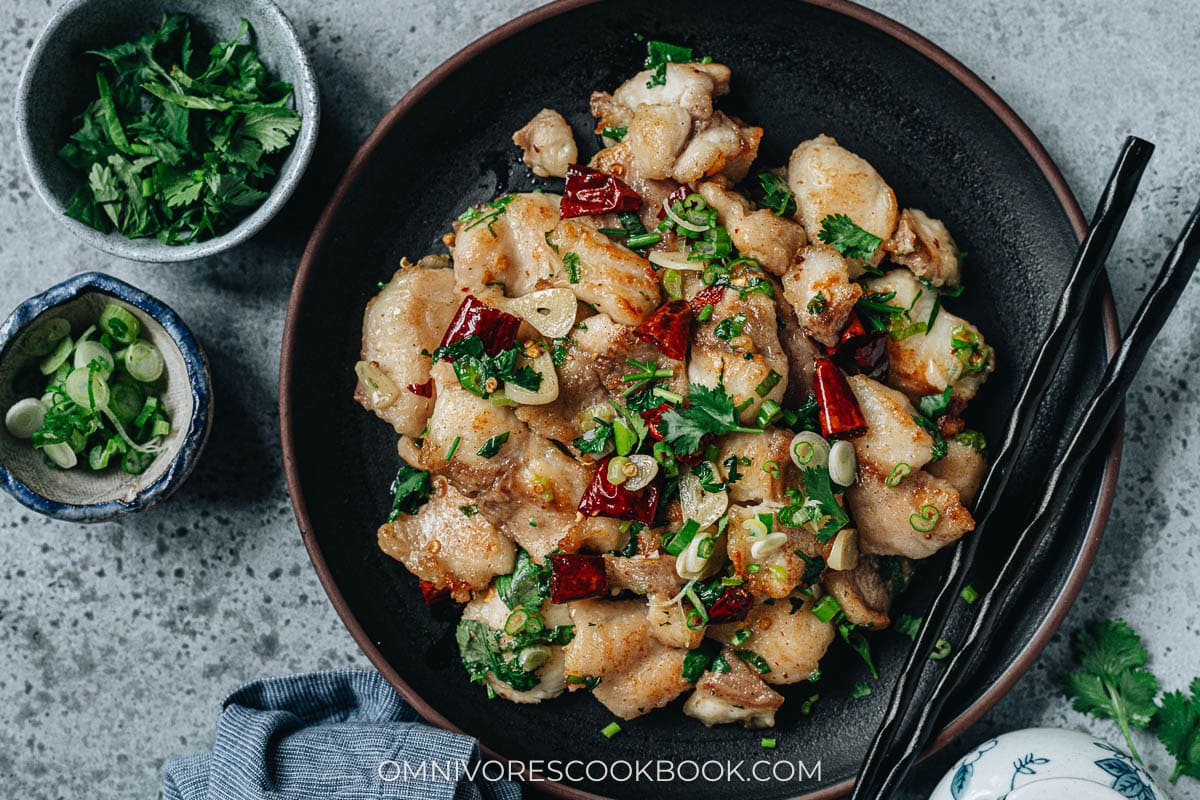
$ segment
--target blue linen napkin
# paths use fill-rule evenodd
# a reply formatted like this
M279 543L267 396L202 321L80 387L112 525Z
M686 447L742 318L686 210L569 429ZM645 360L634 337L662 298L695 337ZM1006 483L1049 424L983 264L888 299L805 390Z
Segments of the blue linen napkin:
M440 800L521 800L520 785L506 780L488 782L476 769L482 761L477 740L435 728L421 722L417 714L377 672L348 669L258 680L237 689L225 701L219 718L212 752L168 760L164 766L163 800Z

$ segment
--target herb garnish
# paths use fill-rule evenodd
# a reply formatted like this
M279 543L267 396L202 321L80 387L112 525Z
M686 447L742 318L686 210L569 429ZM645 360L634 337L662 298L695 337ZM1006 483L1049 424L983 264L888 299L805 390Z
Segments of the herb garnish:
M869 260L874 257L883 240L854 223L846 214L835 214L827 216L821 220L821 229L817 236L819 240L831 246L847 258L858 260Z
M701 440L706 433L719 436L731 433L761 433L760 429L742 426L732 399L726 392L721 382L712 388L699 384L690 384L689 389L689 402L686 408L669 410L663 415L661 427L664 439L678 454L685 455L699 451Z
M504 214L508 206L515 198L515 194L508 194L469 208L457 217L458 221L466 223L463 230L470 230L482 224L486 224L491 235L495 237L494 223ZM550 244L549 232L547 232L546 241Z
M666 63L685 63L694 61L692 49L660 41L650 40L647 44L647 57L645 61L645 67L655 69L654 74L646 84L647 89L666 84Z
M1073 706L1077 711L1115 720L1121 730L1131 754L1140 761L1140 757L1132 740L1131 729L1148 727L1157 710L1154 701L1159 689L1157 678L1145 668L1149 656L1139 637L1122 620L1110 620L1095 623L1077 631L1071 644L1083 670L1064 676L1066 693L1074 699Z
M774 173L765 172L758 175L758 179L764 195L763 204L766 208L770 208L777 216L790 216L796 213L796 197L789 189L783 178Z
M488 398L500 388L501 384L510 382L530 391L536 391L540 388L543 376L528 365L517 366L517 360L522 354L522 348L516 347L505 350L494 356L488 355L481 338L475 334L437 348L432 354L433 361L452 360L454 370L462 387L468 391L482 398Z
M432 492L430 473L410 466L407 462L401 461L400 467L390 487L393 498L391 512L387 519L388 523L394 521L401 515L415 515L428 500Z
M181 245L206 239L231 229L266 198L282 153L302 126L299 113L286 106L293 87L271 78L251 41L252 31L245 19L235 38L217 42L202 69L192 51L192 33L187 15L165 14L159 27L132 41L88 53L102 60L96 79L98 96L79 117L79 127L59 154L70 166L86 175L86 183L73 194L66 214L101 231L116 230L128 238L155 237L166 244Z

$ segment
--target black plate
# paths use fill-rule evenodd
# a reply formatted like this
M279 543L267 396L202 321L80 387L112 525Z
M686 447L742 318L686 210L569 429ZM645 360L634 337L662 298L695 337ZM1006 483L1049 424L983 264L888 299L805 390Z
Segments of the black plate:
M503 192L556 184L531 178L510 142L510 135L542 107L556 108L571 121L584 157L598 147L586 102L592 89L612 89L638 69L645 52L633 33L685 44L732 66L735 82L720 106L766 129L759 165L779 165L799 141L825 131L875 164L902 202L944 219L969 257L966 294L947 306L976 323L998 350L998 370L969 410L970 423L997 437L1071 262L1082 217L1050 158L1010 110L959 64L908 30L859 7L833 3L614 0L595 4L571 2L538 10L480 40L429 76L384 119L354 160L309 243L294 289L283 349L280 398L286 465L297 516L313 561L338 611L370 659L432 722L472 733L490 750L510 759L759 759L760 734L731 727L707 729L672 706L631 722L610 742L599 735L612 716L583 692L532 707L487 700L457 664L452 639L456 608L425 608L414 577L375 548L375 529L389 509L388 485L398 465L393 432L351 401L364 305L403 257L444 251L439 239L463 208ZM830 650L820 684L788 687L770 760L820 762L820 779L739 783L736 787L680 782L652 787L662 799L736 792L745 798L829 797L844 791L864 752L910 640L886 631L871 639L884 679L867 699L851 700L850 688L868 678L864 666L837 644ZM987 669L950 706L943 744L991 706L1040 653L1079 588L1107 516L1119 453L1119 423L1061 526L1056 545L1031 563L1041 578ZM1049 447L1079 411L1085 391L1099 376L1116 325L1106 287L1066 360L1005 509L1015 516L1032 504L1053 451ZM896 609L920 615L941 567L927 562L915 587ZM647 784L581 781L578 790L623 797L645 796ZM981 567L994 565L1009 542L998 536L982 548ZM822 698L808 718L798 715L802 699L818 691Z

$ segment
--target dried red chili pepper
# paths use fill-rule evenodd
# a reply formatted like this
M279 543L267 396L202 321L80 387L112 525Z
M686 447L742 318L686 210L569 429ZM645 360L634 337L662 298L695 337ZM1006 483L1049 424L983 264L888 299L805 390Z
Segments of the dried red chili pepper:
M683 184L673 191L663 200L658 212L658 217L660 220L666 217L666 208L673 208L674 203L684 201L690 194L694 193L694 189L688 184Z
M573 164L567 167L566 186L560 205L561 217L568 218L612 212L636 211L642 206L642 197L625 183L613 175L577 164Z
M857 400L840 368L829 358L821 358L816 361L814 377L814 388L819 410L819 418L822 435L828 438L843 439L856 438L866 433L867 426Z
M457 310L441 341L441 347L472 336L478 336L488 354L494 356L512 347L521 321L518 317L491 307L480 301L472 295L468 295Z
M416 395L427 398L432 396L432 391L433 381L430 379L423 383L419 384L410 384L406 387L408 391Z
M451 591L449 586L438 587L431 582L424 580L420 580L419 583L420 590L425 603L430 606L443 602L449 599Z
M653 524L660 496L660 490L657 482L637 491L630 491L619 485L612 484L607 478L607 468L610 457L600 462L590 484L584 492L578 507L578 511L588 516L596 516L600 515L636 521L646 525Z
M712 604L708 610L709 622L713 624L744 620L754 603L754 595L746 584L726 587L722 593Z
M685 360L687 356L693 314L690 305L682 300L674 300L666 303L654 311L633 330L633 334L642 341L653 344L667 357L679 361Z
M647 426L649 436L655 441L662 441L664 438L660 429L662 417L669 410L673 407L667 403L662 403L657 406L643 411L640 415Z
M846 326L843 330L840 336L838 345L830 346L825 346L824 349L827 355L833 356L841 344L857 336L865 335L867 332L864 326L856 312L852 311Z
M721 301L724 295L726 287L714 285L705 287L696 292L689 302L693 312L700 313L704 306L711 305L715 306Z
M591 597L601 597L609 595L609 584L603 557L599 555L554 553L548 556L551 570L550 585L550 598L553 603L559 604Z
M886 376L889 366L887 344L889 337L888 332L880 331L843 340L833 352L833 360L848 374L863 374L879 381Z

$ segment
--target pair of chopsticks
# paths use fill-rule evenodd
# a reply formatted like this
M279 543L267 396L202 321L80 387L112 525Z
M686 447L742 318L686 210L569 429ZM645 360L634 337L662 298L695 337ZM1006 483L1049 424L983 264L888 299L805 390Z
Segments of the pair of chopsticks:
M1071 436L1062 457L1051 472L1040 504L1017 538L991 589L983 594L970 629L949 660L934 663L928 659L961 592L975 555L1026 443L1039 408L1074 335L1153 150L1152 143L1129 136L1109 180L1056 307L1051 326L1020 391L1002 443L976 498L977 530L957 543L946 577L920 629L858 777L851 800L884 800L899 788L935 731L940 712L974 667L1001 622L1013 608L1027 581L1029 559L1052 532L1050 523L1069 500L1069 488L1110 424L1150 347L1186 287L1200 259L1200 205L1193 211L1138 311ZM945 665L941 675L917 698L925 668L930 665Z

